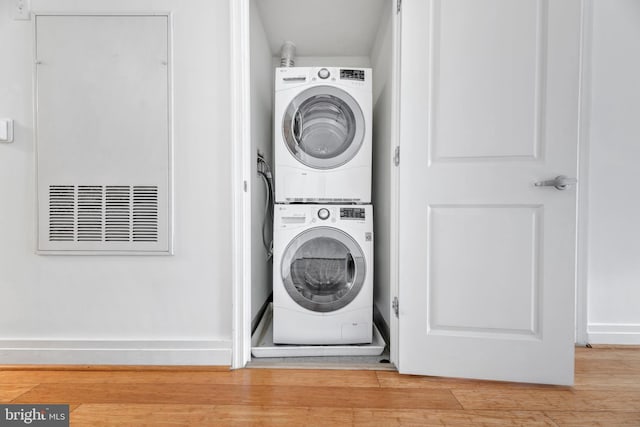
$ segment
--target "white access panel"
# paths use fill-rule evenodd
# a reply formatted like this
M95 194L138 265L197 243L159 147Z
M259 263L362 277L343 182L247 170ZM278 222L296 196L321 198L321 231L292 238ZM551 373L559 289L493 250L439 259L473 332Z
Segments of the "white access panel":
M35 114L37 149L38 247L39 253L94 253L169 254L171 250L171 130L170 16L37 15L35 19Z

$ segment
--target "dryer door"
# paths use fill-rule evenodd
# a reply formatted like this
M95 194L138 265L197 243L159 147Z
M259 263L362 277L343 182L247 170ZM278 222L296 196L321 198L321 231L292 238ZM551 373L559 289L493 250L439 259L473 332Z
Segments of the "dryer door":
M286 290L293 300L306 309L318 312L331 312L346 306L355 299L363 286L366 273L366 266L363 251L353 238L338 229L327 227L318 227L306 231L295 237L286 248L282 259L281 270L282 279Z
M292 100L285 112L282 123L283 138L288 149L295 158L303 164L316 169L332 169L340 166L350 161L358 152L364 141L365 127L364 117L361 108L354 98L342 89L330 86L316 86L302 92Z

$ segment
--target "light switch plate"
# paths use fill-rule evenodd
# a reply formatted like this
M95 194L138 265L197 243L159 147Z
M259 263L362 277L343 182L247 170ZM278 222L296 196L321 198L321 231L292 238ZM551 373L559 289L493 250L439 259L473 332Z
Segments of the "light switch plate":
M13 142L13 119L0 119L0 142Z
M13 0L13 16L14 20L30 20L30 0Z

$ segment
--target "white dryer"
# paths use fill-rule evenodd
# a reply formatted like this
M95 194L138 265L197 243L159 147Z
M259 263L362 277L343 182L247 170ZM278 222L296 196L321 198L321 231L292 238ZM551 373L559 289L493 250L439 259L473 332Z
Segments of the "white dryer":
M275 203L305 202L310 203L371 203L372 135L372 69L359 68L308 67L292 67L288 68L276 68L274 125L275 177Z
M279 344L350 344L371 343L373 323L373 214L371 205L327 205L292 204L275 206L273 289L273 342Z

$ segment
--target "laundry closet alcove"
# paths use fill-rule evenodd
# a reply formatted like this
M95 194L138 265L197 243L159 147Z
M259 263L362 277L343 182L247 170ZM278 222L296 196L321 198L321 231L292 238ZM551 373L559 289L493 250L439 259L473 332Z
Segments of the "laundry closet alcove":
M373 77L372 164L371 194L374 216L374 258L367 267L373 274L374 317L378 329L389 345L387 351L381 357L346 358L307 360L305 366L314 366L388 368L393 367L395 319L392 314L391 295L395 294L393 249L394 237L391 225L394 220L396 204L394 157L396 143L395 126L397 62L396 58L397 28L396 2L391 0L361 0L346 2L334 0L327 2L280 0L272 1L252 0L236 6L235 12L246 15L248 27L236 32L244 37L246 74L234 74L236 78L243 79L250 99L244 110L250 117L243 125L250 124L249 144L244 147L241 156L248 192L248 207L244 215L246 233L243 246L247 265L237 273L245 276L243 289L235 291L242 294L244 303L236 309L236 325L243 326L234 333L235 344L234 367L244 366L250 359L251 332L257 327L272 293L272 262L267 259L261 236L265 199L264 185L255 171L258 151L263 154L269 164L274 166L273 145L274 71L280 64L280 50L284 41L292 41L296 46L295 67L371 68ZM292 361L283 360L277 364L291 366ZM382 358L392 363L379 363ZM244 55L236 50L235 55Z

